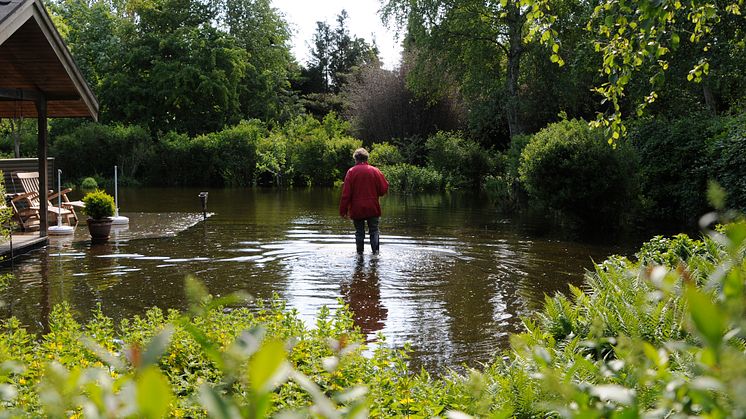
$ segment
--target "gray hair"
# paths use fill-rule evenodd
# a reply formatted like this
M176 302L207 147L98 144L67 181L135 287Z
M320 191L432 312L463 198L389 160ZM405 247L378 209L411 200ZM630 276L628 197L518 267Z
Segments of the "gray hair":
M369 155L368 151L364 148L358 148L358 149L354 151L353 156L356 162L367 162L369 157Z

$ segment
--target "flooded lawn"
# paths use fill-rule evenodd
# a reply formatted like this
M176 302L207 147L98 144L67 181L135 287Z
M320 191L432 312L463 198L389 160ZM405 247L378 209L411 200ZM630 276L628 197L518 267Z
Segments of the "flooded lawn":
M142 313L150 306L183 309L186 305L183 288L184 277L191 274L204 282L214 296L243 290L262 300L277 294L310 323L321 306L339 307L339 300L351 306L356 323L373 341L380 332L391 346L413 345L413 364L435 371L464 363L473 365L490 360L496 350L507 346L509 333L521 330L520 317L540 308L545 295L567 290L567 283L581 285L583 271L610 254L619 252L618 248L557 240L539 234L531 223L505 217L475 196L453 194L410 197L389 196L382 199L381 254L373 257L367 245L364 257L356 256L352 223L337 216L338 190L328 189L298 189L285 191L252 189L209 190L208 209L213 215L203 223L197 189L136 189L120 191L122 214L131 218L129 229L117 230L107 244L91 245L85 225L78 226L74 239L53 239L49 247L30 254L1 272L14 272L15 278L7 289L0 292L0 316L15 316L35 331L44 330L52 306L67 300L83 321L99 303L104 313L116 319Z

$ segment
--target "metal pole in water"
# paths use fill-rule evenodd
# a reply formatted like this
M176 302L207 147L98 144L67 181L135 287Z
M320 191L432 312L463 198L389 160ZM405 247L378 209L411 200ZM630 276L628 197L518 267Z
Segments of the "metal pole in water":
M129 217L119 216L118 195L118 166L114 165L114 170L115 204L115 214L112 218L112 225L124 225L129 223Z
M58 196L57 219L57 226L51 227L48 230L49 235L64 235L73 234L74 228L70 226L62 226L61 221L62 214L61 199L62 192L61 187L61 176L62 170L58 168L58 187L57 192Z
M115 164L114 169L114 176L115 196L115 217L119 216L118 195L118 177L117 179L118 173L117 167Z
M198 196L201 202L202 209L203 213L203 220L206 220L206 212L207 206L208 192L204 191L200 192Z

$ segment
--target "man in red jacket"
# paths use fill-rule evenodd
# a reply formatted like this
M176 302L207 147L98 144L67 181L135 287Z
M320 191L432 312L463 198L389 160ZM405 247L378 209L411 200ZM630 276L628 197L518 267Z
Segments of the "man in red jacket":
M359 148L353 154L356 164L347 171L344 181L343 189L340 201L340 215L345 218L349 217L354 221L357 252L362 255L364 248L365 224L367 221L371 247L373 253L379 253L379 232L378 227L381 210L378 198L388 192L388 183L381 171L375 167L368 164L369 153L363 148Z

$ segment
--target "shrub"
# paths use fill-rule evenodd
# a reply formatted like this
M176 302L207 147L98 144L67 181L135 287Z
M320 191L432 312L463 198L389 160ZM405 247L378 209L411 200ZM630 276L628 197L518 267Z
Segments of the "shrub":
M88 191L97 189L98 188L98 184L96 180L94 178L90 177L85 177L81 182L81 189Z
M528 135L518 135L512 137L511 141L507 150L499 156L499 164L500 168L496 168L496 171L502 170L502 174L494 176L492 175L486 177L484 181L484 189L490 199L500 208L505 211L512 211L518 208L520 200L525 197L525 193L519 180L519 170L521 154L530 141L532 137Z
M390 186L390 191L399 193L408 194L419 192L427 192L438 191L443 188L443 176L434 169L425 167L425 168L407 164L399 164L391 166L381 166L380 169L387 179Z
M400 138L395 138L391 140L392 145L396 146L402 156L404 163L420 166L424 166L428 163L426 146L427 138L416 136Z
M401 154L396 146L386 142L380 143L373 144L370 153L369 160L370 164L377 166L385 166L396 165L404 162Z
M631 128L629 138L639 157L640 191L643 198L643 217L659 225L677 226L683 224L694 225L698 216L707 211L706 193L708 174L707 139L712 128L712 117L707 115L693 115L686 118L672 120L661 117L646 121L640 121Z
M494 176L490 175L485 178L484 185L484 189L490 201L503 211L511 211L517 209L518 204L517 197L514 188L516 184L511 178L504 176Z
M560 121L548 126L533 137L522 153L519 171L521 181L532 199L568 217L573 221L583 223L587 227L596 228L595 222L616 224L621 213L629 209L635 195L634 190L635 157L628 145L620 142L615 149L607 144L600 130L593 130L582 120Z
M341 120L333 113L329 113L323 120L319 121L308 115L297 118L291 121L282 128L282 133L287 139L294 182L299 184L332 186L336 180L342 179L348 168L354 164L352 157L354 150L362 146L362 142L346 135L349 125Z
M96 190L85 195L82 200L85 205L83 210L85 214L94 219L101 219L115 215L115 203L113 197L102 190Z
M727 203L729 207L746 211L746 113L735 117L727 117L718 122L717 133L708 140L708 149L710 160L709 170L710 178L715 180L727 191Z
M428 156L429 165L444 176L448 188L460 188L469 187L476 188L480 186L484 177L491 172L493 164L488 151L481 148L475 141L463 138L462 134L458 132L445 132L441 131L428 139L426 145Z

